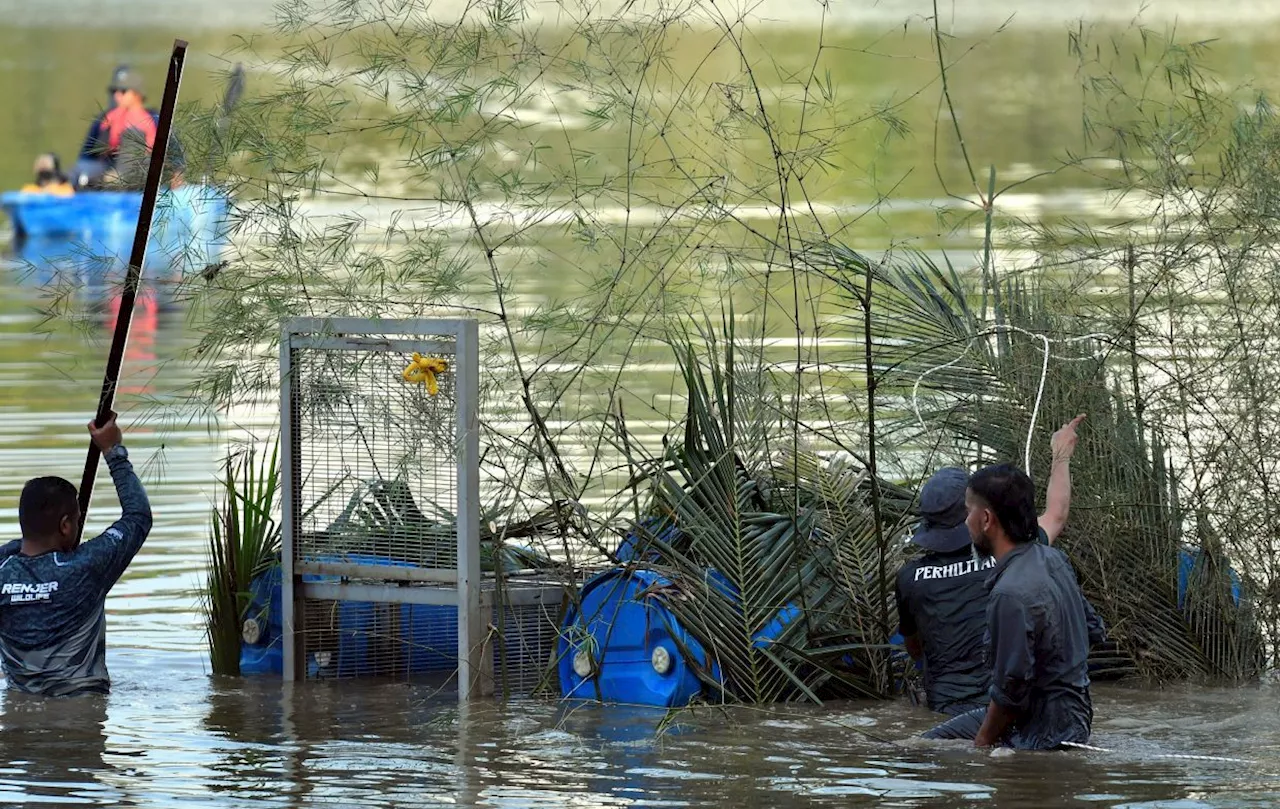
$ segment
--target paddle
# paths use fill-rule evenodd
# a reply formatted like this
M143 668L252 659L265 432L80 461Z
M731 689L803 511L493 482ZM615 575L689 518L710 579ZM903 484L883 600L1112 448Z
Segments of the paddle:
M147 175L129 263L95 419L98 424L104 423L111 414L147 248L149 234L158 197L188 42L176 39L170 62L155 139ZM82 535L100 460L100 451L91 441L79 492L80 524L76 539L77 545Z

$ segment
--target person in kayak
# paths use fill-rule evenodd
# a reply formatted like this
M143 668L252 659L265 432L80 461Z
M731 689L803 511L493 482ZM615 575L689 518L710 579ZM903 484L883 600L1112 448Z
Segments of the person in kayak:
M1057 749L1065 743L1087 744L1093 716L1088 669L1089 646L1105 641L1104 626L1081 591L1073 566L1062 551L1037 542L1033 483L1025 473L1009 464L983 468L970 477L965 496L967 526L976 549L997 559L987 582L987 657L992 672L988 705L955 717L924 735L937 739L972 739L976 747L1006 745L1020 749Z
M90 422L89 433L107 462L122 508L122 516L99 536L78 545L80 514L76 487L59 477L39 477L26 482L18 504L22 540L0 548L0 660L10 689L49 696L70 696L87 693L107 693L111 687L105 659L105 598L144 543L153 522L148 497L129 460L114 413L102 426Z
M924 664L924 699L931 710L954 716L986 705L991 673L984 656L987 592L985 582L997 560L975 551L966 523L965 493L970 476L961 468L949 467L936 471L921 488L919 500L920 524L911 541L926 552L905 563L896 575L895 592L900 631L909 655ZM1076 429L1083 418L1082 414L1051 435L1052 462L1046 497L1046 510L1038 519L1038 540L1049 545L1054 542L1065 525L1070 506L1070 463L1077 441Z
M20 190L24 193L34 193L47 194L55 196L74 196L74 189L60 169L60 163L56 154L46 153L37 157L33 167L34 181L26 185Z
M108 87L113 104L92 122L80 151L75 180L79 187L99 187L105 184L141 185L141 178L145 176L147 162L158 132L159 112L146 106L145 88L141 76L128 65L120 65L113 71ZM171 133L166 157L171 167L170 185L176 187L182 183L182 157L177 138Z

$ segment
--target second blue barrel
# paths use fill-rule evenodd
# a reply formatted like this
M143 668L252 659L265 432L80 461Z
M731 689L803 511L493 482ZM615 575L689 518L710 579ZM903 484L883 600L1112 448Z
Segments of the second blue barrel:
M653 570L616 568L597 575L582 587L579 603L570 608L563 623L559 649L559 670L562 694L566 697L662 707L684 706L702 690L702 682L682 650L686 651L716 680L719 669L703 647L655 595L657 590L674 585L670 579Z

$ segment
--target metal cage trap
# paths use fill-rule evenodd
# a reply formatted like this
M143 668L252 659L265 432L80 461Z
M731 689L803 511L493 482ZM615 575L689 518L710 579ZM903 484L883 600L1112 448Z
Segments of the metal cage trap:
M457 671L459 699L491 692L500 678L507 691L529 692L548 669L563 597L562 583L534 577L498 578L482 570L479 481L478 325L469 320L300 319L285 323L280 347L283 502L282 596L284 678L293 679L370 676L395 677Z

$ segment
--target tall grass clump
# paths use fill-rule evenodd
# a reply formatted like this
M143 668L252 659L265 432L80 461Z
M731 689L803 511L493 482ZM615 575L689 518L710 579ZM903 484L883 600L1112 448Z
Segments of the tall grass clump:
M220 482L221 502L212 510L209 540L209 569L204 597L206 632L213 672L224 675L238 675L243 625L250 609L252 580L277 562L281 544L281 528L275 517L280 485L277 442L269 452L256 448L249 448L227 456Z
M1083 331L1104 331L1114 336L1110 351L1113 386L1132 412L1134 432L1167 452L1170 493L1183 542L1198 554L1184 608L1193 624L1216 627L1202 653L1219 661L1212 669L1233 679L1248 676L1280 661L1280 574L1275 537L1280 533L1280 513L1277 509L1280 393L1274 384L1280 347L1280 290L1274 270L1279 260L1280 118L1268 96L1253 86L1228 87L1208 66L1212 43L1179 41L1142 28L1117 47L1095 41L1083 29L1072 38L1090 142L1121 168L1111 189L1118 207L1133 214L1105 224L1038 225L1022 232L1038 246L1041 267L1063 268L1062 289L1077 291L1073 299L1060 296L1053 306ZM1250 614L1238 620L1230 580L1234 568ZM1121 68L1119 52L1138 54ZM1259 629L1267 641L1257 648Z
M1179 471L1161 431L1139 420L1126 386L1128 362L1114 362L1109 341L1077 330L1089 324L1063 312L1052 291L1014 283L1004 284L999 296L1000 324L983 318L967 303L978 298L976 285L918 255L875 266L852 251L836 249L825 265L840 283L862 289L867 272L882 289L881 327L894 338L878 352L885 366L884 389L910 403L895 429L898 435L931 436L935 465L1010 462L1022 467L1030 440L1030 473L1043 499L1050 468L1049 433L1078 413L1088 413L1087 428L1072 462L1071 516L1058 544L1072 559L1086 593L1108 625L1111 639L1126 658L1128 669L1154 680L1205 679L1245 680L1260 673L1263 644L1253 601L1231 598L1227 570L1232 561L1209 526L1197 523L1179 499ZM1181 598L1178 582L1184 554L1198 561ZM1042 337L1052 340L1047 374Z

